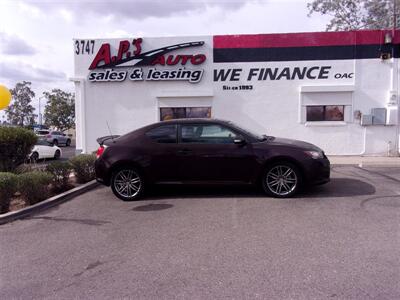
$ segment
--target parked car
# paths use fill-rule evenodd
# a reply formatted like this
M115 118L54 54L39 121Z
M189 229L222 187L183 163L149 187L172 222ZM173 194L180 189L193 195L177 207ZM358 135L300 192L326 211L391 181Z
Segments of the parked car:
M63 144L68 147L69 146L71 145L71 139L65 134L59 131L43 130L37 130L36 132L37 136L46 138L47 142L48 142L57 146Z
M134 200L140 198L143 194L145 189L154 184L247 184L261 185L265 192L274 197L291 197L303 186L327 183L330 179L330 162L322 150L313 144L300 141L255 134L227 121L207 119L182 119L160 122L144 127L119 137L99 138L100 146L97 152L95 167L97 181L111 187L114 194L122 200Z
M44 159L49 158L58 159L62 156L62 152L60 148L59 147L52 144L49 144L46 139L38 139L37 143L35 145L32 150L30 155L29 158L31 161L36 161L40 159Z

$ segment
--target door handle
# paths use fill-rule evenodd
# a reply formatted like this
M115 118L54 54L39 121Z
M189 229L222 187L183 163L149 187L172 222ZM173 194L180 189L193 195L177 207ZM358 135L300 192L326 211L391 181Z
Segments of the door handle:
M182 150L178 150L178 154L185 155L187 155L193 152L192 150L186 149L180 149Z

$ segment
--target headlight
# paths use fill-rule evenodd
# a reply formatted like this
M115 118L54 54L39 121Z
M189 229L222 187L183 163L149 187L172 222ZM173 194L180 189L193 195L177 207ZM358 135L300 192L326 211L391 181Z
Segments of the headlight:
M312 158L315 159L322 159L323 157L323 153L318 151L305 151L303 152Z

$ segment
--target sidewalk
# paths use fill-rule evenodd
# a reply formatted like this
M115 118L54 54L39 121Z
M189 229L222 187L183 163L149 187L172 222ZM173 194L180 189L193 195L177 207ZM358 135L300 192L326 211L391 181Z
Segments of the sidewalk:
M377 157L357 156L328 156L329 159L332 165L357 165L361 167L364 166L375 166L396 167L400 167L400 157Z

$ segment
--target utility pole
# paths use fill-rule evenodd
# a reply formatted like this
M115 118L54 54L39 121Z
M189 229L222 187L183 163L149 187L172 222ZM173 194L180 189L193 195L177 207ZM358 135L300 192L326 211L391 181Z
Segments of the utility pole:
M40 98L39 96L39 125L42 125L42 120L41 105L41 99L45 96L41 96Z

